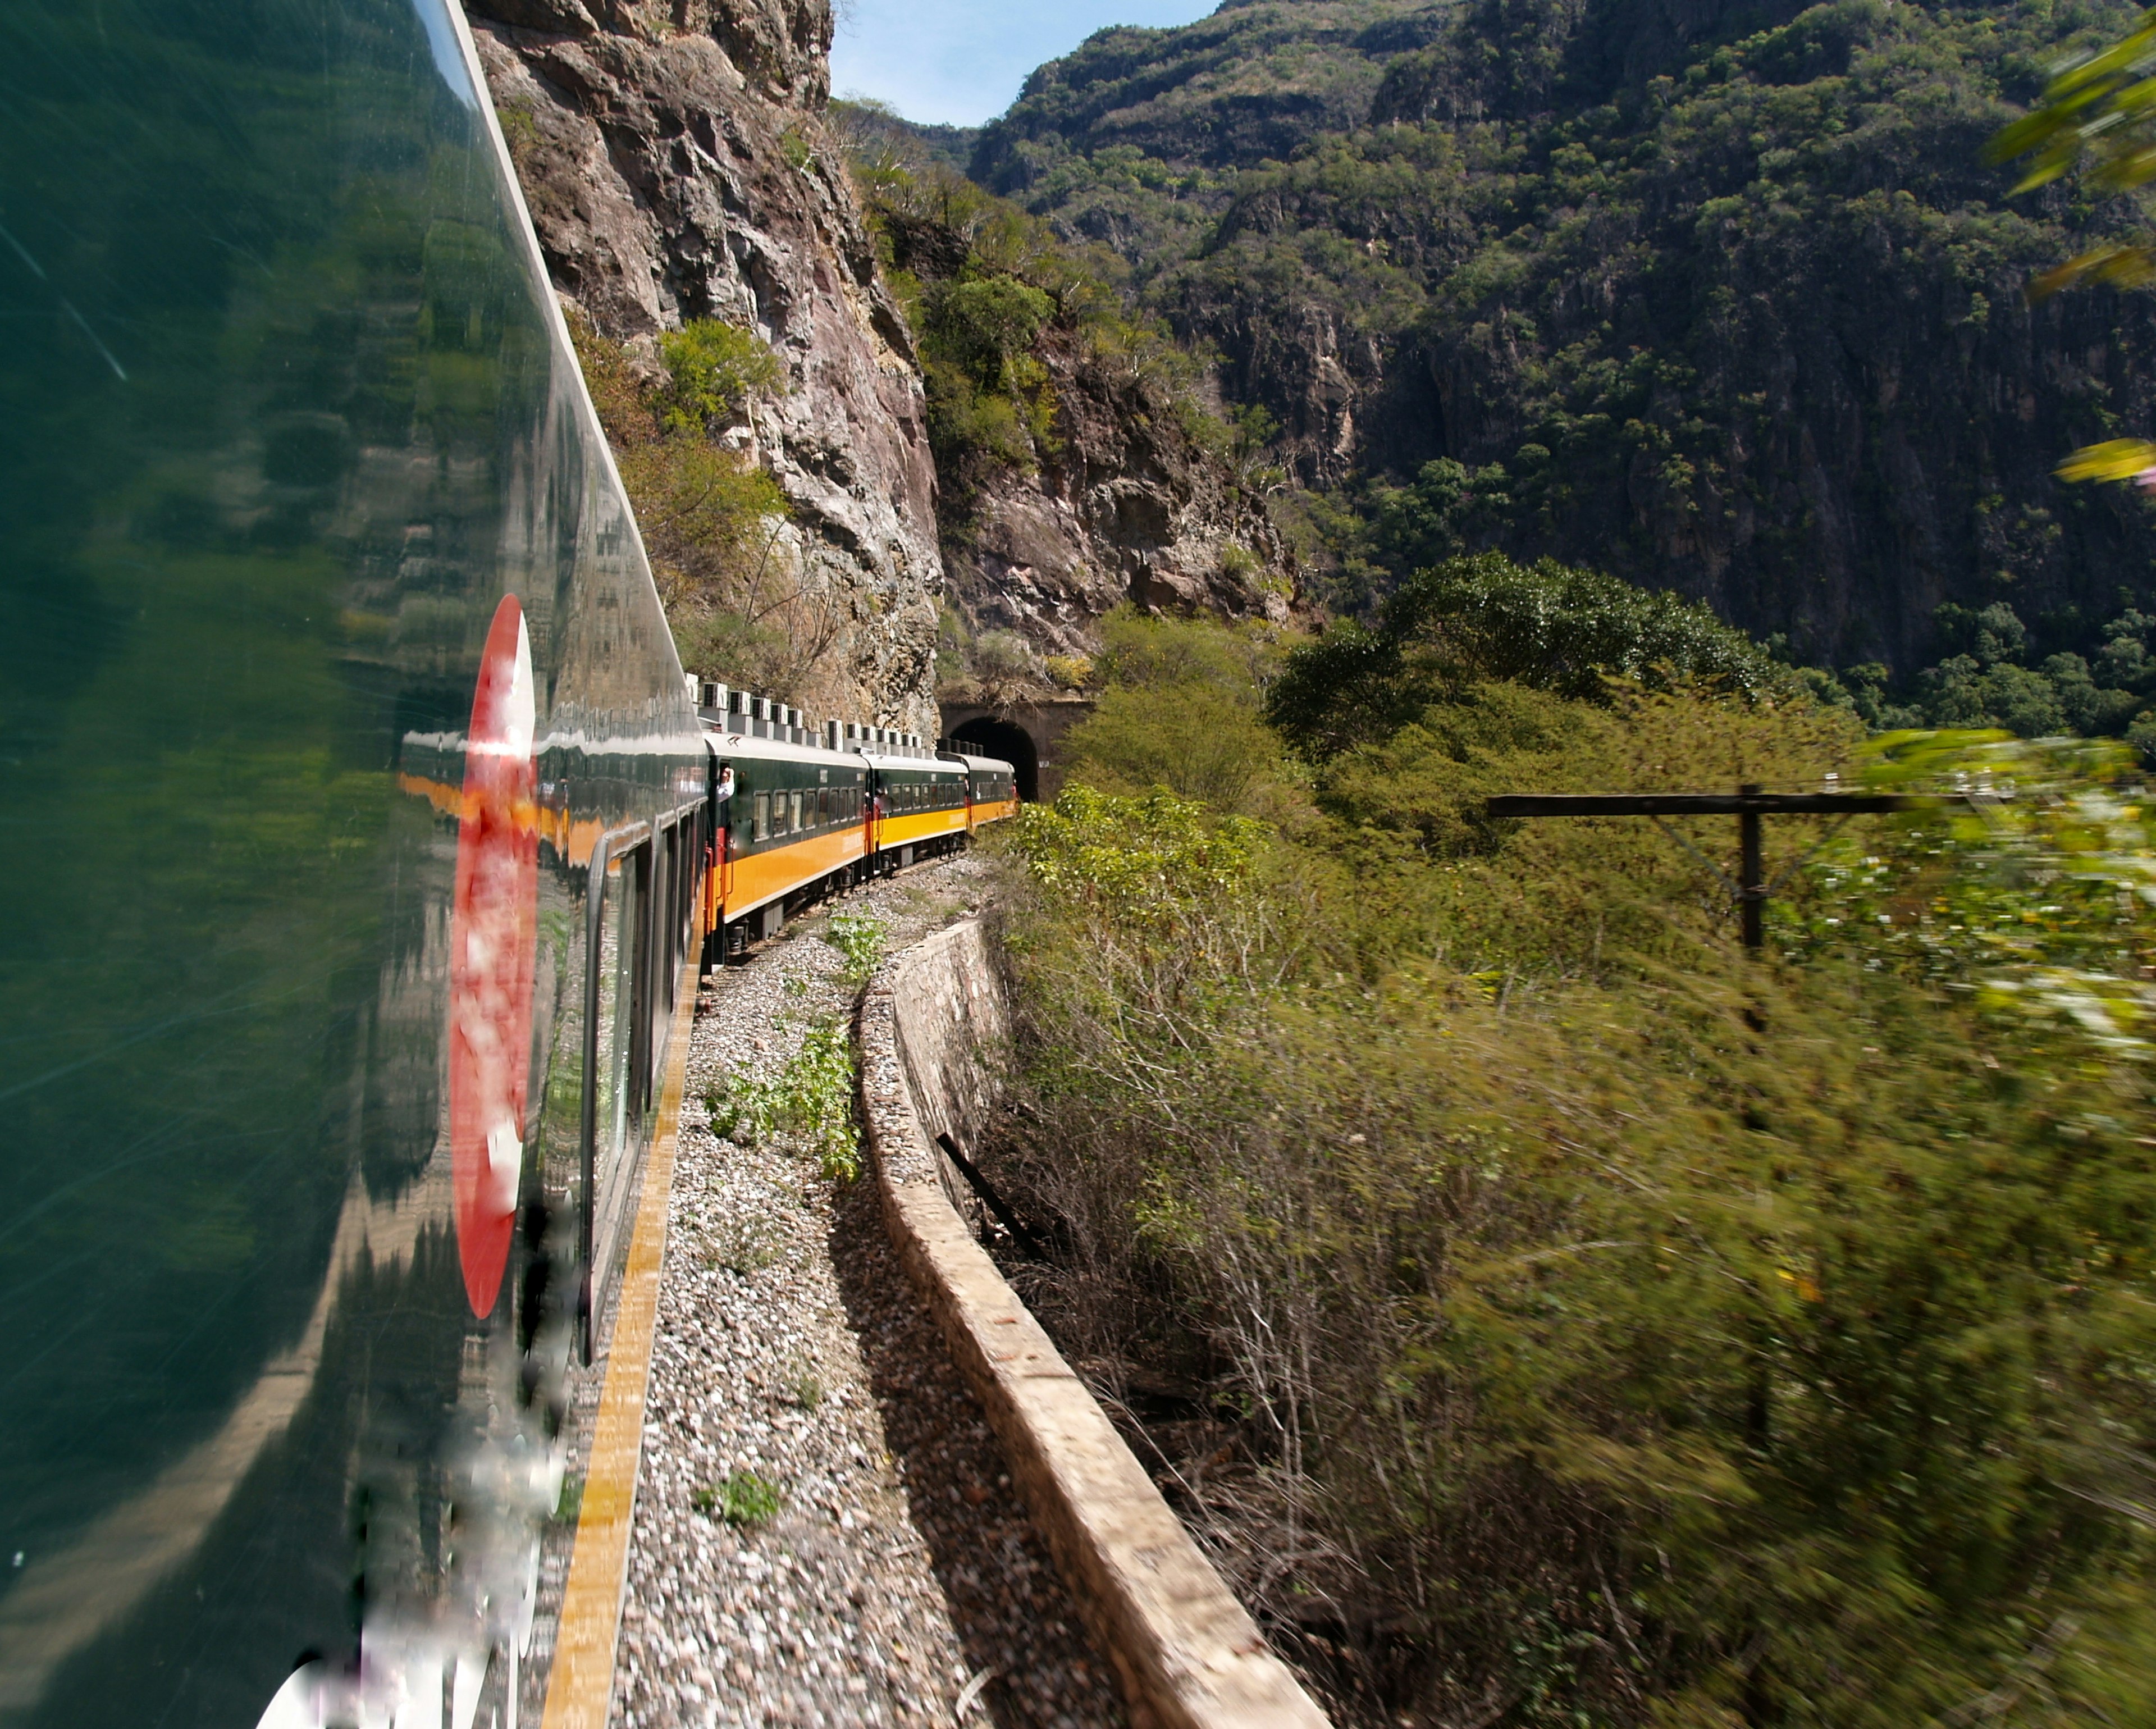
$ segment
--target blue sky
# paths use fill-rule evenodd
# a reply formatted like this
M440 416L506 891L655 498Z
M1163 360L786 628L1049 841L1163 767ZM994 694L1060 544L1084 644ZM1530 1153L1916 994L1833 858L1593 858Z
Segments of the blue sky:
M1219 0L855 0L850 8L844 8L832 53L834 93L878 98L913 121L973 126L999 114L1015 98L1024 78L1036 65L1069 51L1094 31L1114 23L1162 26L1188 23L1213 11Z

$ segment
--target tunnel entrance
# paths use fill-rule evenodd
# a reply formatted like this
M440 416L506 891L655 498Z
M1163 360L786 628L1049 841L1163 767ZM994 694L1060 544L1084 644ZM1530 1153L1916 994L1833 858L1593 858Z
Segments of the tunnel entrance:
M963 723L952 735L952 743L963 752L1003 759L1012 764L1019 796L1026 802L1037 800L1039 780L1037 749L1031 736L1017 723L989 717L978 717Z

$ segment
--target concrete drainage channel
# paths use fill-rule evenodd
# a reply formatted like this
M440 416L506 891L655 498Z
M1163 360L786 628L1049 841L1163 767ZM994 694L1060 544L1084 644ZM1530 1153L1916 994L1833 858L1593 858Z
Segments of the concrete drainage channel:
M1264 1640L1083 1385L1006 1283L952 1202L951 1170L933 1138L947 1133L965 1146L993 1099L992 1053L1006 1035L1007 1010L978 919L968 919L928 937L884 967L865 994L859 1016L861 1089L875 1177L891 1236L1003 1446L1019 1487L1086 1619L1116 1669L1133 1722L1167 1729L1317 1729L1327 1721Z

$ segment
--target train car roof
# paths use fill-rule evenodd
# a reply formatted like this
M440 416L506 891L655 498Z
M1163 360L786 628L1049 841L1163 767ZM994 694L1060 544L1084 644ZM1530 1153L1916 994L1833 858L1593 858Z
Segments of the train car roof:
M771 738L722 732L706 726L703 730L704 742L714 755L724 760L778 760L822 766L858 765L861 759L856 752L834 752L819 746L803 745Z
M1002 759L984 758L957 752L942 753L942 759L948 762L961 763L970 769L991 769L1015 774L1012 764Z
M931 773L941 772L948 774L957 771L959 765L947 759L932 757L905 757L888 756L862 751L860 759L880 770L911 770Z

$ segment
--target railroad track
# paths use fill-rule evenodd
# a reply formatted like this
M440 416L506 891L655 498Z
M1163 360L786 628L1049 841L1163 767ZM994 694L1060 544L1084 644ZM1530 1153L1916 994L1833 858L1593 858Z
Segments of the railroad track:
M985 867L964 857L927 865L856 891L707 981L686 1054L685 1100L665 1207L665 1258L648 1344L616 1330L612 1351L649 1351L649 1382L618 1647L605 1678L614 1723L631 1726L775 1723L1108 1725L1127 1721L1112 1680L1009 1480L1001 1452L888 1242L871 1182L828 1179L814 1156L783 1142L717 1135L703 1101L738 1078L768 1079L795 1059L810 1028L845 1021L853 995L839 950L819 938L832 911L876 920L888 948L901 947L963 910L981 889ZM594 1721L589 1699L578 1700L557 1670L546 1723ZM586 1478L585 1504L621 1490Z

